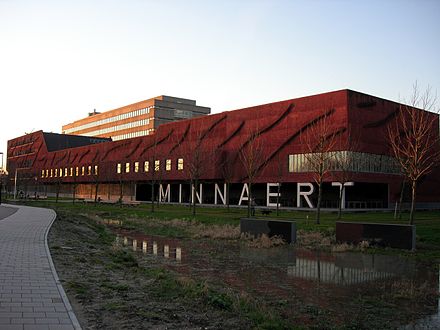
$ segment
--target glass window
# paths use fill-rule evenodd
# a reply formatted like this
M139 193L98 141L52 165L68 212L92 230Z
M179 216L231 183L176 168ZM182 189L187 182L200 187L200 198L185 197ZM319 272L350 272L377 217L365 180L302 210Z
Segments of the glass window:
M84 176L85 174L85 168L83 165L81 168L81 175Z
M44 177L45 171L43 170L42 169L41 176L43 179Z
M167 159L166 162L166 171L171 171L171 167L172 167L171 163L171 159Z
M149 170L149 161L145 161L144 164L144 172L148 172Z
M183 168L184 165L183 158L179 158L178 160L177 169L179 170L183 170L184 166Z
M98 175L98 165L95 165L94 168L94 175Z
M92 171L92 166L88 166L87 174L89 175L93 174L91 173Z
M134 172L138 173L139 171L139 162L135 162L134 165Z
M53 176L57 177L58 175L58 169L55 169L55 175Z
M118 174L122 173L122 165L123 164L119 163L117 165L117 172Z
M73 174L73 169L71 166L70 171L70 175L72 178Z
M75 176L79 176L79 167L76 167L75 170Z
M45 178L49 177L49 171L50 170L46 169L45 177L47 177Z
M153 170L158 171L160 170L160 160L155 160L155 169Z
M130 171L130 164L128 161L125 165L125 173L129 173Z
M64 176L67 177L68 175L68 170L66 167L64 170Z

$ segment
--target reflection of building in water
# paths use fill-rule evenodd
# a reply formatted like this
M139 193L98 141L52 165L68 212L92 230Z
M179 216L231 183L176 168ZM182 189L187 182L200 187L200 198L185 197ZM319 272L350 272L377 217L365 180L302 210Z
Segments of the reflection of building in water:
M142 239L130 238L132 237L116 235L116 242L121 243L125 246L131 246L133 251L140 251L145 254L150 253L157 256L162 256L165 258L170 258L175 259L178 261L182 261L182 251L180 247L173 247L168 243L159 243L156 241L148 242L147 238ZM143 243L138 243L138 241Z
M378 271L370 268L365 268L361 269L357 268L347 268L339 266L332 262L305 259L301 258L296 258L294 266L288 266L287 271L288 275L305 279L316 280L322 282L342 285L343 284L348 285L362 283L379 279L385 279L395 276L391 273Z

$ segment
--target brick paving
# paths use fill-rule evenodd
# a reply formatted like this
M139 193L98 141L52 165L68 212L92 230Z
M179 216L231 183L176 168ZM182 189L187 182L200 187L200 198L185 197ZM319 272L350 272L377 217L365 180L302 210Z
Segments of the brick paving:
M0 209L0 214L9 214L0 220L0 330L44 330L73 330L81 329L57 276L47 245L47 233L56 216L53 210L20 206L15 206L18 210L13 214L2 205Z

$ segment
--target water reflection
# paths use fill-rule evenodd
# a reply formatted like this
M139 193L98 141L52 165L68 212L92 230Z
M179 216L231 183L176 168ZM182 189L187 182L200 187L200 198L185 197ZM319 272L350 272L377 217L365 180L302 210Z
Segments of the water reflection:
M227 286L259 295L264 295L265 299L283 300L294 297L307 305L320 306L325 309L329 306L341 306L337 311L339 318L350 321L352 310L343 306L355 305L358 298L364 296L374 300L382 300L386 297L403 297L402 301L411 301L412 306L396 306L396 312L404 315L411 308L411 315L426 315L430 310L433 315L420 319L400 329L440 328L440 302L432 303L433 291L439 291L439 268L433 269L412 259L396 256L347 252L335 254L294 249L290 246L278 248L264 249L249 248L237 242L181 241L176 239L147 235L114 229L117 234L117 242L137 252L175 262L167 262L166 266L186 275L190 274L200 278L221 281ZM295 313L295 304L286 304L287 313ZM397 327L401 325L396 319L392 326ZM421 296L413 296L414 292Z
M182 251L181 247L175 246L171 246L162 242L160 243L152 238L151 238L149 242L146 236L139 240L142 243L138 243L138 239L133 237L127 236L122 236L118 234L115 240L119 245L120 242L124 246L131 247L134 252L138 251L144 254L152 254L156 256L161 256L168 259L174 259L177 261L182 261ZM158 252L163 250L163 254Z

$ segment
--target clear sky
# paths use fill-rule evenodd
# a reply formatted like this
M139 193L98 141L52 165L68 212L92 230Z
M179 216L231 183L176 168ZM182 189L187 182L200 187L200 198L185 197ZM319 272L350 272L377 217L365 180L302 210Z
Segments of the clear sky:
M344 1L208 0L143 0L88 0L50 1L0 0L0 152L6 153L6 141L34 130L60 132L62 125L84 117L95 108L101 112L163 94L198 100L197 104L211 107L213 113L340 89L349 88L396 101L409 94L416 79L423 86L429 85L440 93L440 0L348 0Z

